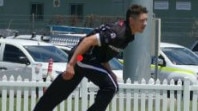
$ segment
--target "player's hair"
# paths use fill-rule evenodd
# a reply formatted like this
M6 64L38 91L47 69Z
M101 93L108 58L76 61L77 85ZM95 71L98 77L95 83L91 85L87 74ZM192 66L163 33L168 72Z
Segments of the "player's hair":
M148 13L147 9L144 7L140 5L135 4L130 7L129 8L126 13L126 22L129 23L129 19L130 17L137 18L140 14L144 13Z

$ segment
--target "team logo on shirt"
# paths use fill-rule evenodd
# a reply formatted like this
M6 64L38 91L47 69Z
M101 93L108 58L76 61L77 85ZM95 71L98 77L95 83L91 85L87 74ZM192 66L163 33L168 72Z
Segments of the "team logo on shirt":
M123 50L123 49L115 47L116 46L109 45L109 49L110 48L115 51L118 52L122 52Z
M123 26L124 25L124 21L123 20L119 20L121 21L118 21L119 26Z
M110 35L113 40L116 36L116 34L115 33L111 33Z

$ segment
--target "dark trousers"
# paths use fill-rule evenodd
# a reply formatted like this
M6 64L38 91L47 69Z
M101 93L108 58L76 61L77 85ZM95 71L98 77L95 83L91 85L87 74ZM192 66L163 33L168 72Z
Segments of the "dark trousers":
M61 102L68 97L71 93L78 85L84 76L85 77L86 77L91 81L98 86L99 86L99 91L98 91L96 96L95 101L93 104L87 111L105 111L106 108L112 99L115 94L118 90L118 85L115 79L115 75L109 73L102 65L98 64L97 65L80 63L79 64L75 66L75 73L74 77L70 80L65 80L63 79L61 74L56 78L48 88L44 94L40 99L36 105L33 111L51 111Z

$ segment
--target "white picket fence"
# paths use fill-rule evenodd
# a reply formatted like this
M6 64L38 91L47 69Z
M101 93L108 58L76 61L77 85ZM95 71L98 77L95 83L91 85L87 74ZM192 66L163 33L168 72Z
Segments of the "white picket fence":
M197 111L198 103L198 85L191 85L188 79L184 80L184 86L180 80L176 86L172 80L169 85L165 79L161 84L159 80L155 81L151 78L147 83L144 79L139 83L132 83L128 80L127 83L119 83L119 92L115 96L108 107L106 111ZM1 111L32 111L36 103L43 93L43 89L50 85L50 81L45 82L41 81L33 81L23 80L19 77L15 80L12 76L8 79L4 76L2 81L0 81L0 86L1 96L0 105ZM68 99L64 101L58 106L53 111L85 111L94 101L95 94L98 89L95 85L89 82L84 78L82 82L76 89L69 97ZM190 102L190 91L194 92L193 93L193 98ZM170 96L171 97L167 98L167 91L170 90ZM174 98L176 94L177 99ZM175 90L177 93L175 94Z

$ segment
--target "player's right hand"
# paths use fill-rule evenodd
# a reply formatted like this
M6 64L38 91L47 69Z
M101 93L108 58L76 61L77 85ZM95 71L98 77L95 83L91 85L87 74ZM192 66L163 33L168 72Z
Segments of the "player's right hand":
M66 69L62 74L63 79L66 80L71 80L73 77L75 73L74 71L74 67L72 65L68 64L67 63L67 68Z

